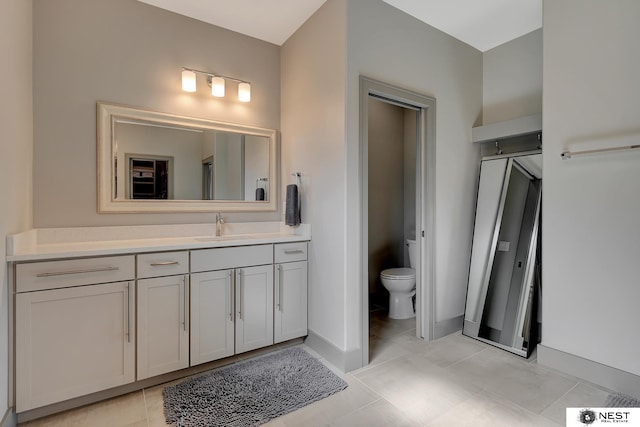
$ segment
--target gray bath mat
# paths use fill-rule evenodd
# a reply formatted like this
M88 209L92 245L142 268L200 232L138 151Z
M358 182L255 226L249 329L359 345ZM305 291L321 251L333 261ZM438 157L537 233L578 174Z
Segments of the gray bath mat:
M640 408L640 400L634 398L620 393L614 393L609 395L605 404L604 407L635 408Z
M163 391L165 416L167 423L183 427L226 426L239 427L260 425L271 419L290 412L329 396L346 388L348 384L332 372L324 365L301 348L293 347L254 359L244 361L214 370L204 375L192 378L174 386L166 387Z

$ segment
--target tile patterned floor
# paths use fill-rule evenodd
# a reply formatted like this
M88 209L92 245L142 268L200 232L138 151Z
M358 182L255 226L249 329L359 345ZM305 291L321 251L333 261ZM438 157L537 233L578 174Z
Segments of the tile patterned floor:
M414 320L390 320L381 312L374 312L371 319L370 340L370 365L352 373L340 374L350 385L346 390L265 424L270 427L330 426L341 427L374 427L378 426L421 427L499 427L564 426L565 407L603 406L610 391L570 376L539 366L534 357L527 360L458 334L454 334L429 343L416 339ZM162 386L157 386L113 399L20 425L26 426L70 426L113 427L164 426Z

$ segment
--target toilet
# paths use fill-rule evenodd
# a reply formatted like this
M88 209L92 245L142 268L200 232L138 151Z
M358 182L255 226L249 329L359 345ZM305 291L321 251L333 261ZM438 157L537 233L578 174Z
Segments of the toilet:
M393 268L384 270L380 274L380 278L384 287L390 292L389 311L389 318L396 319L407 319L415 317L415 313L413 301L413 297L416 293L416 272L414 268ZM416 240L407 240L409 255L410 266L414 267L415 260Z

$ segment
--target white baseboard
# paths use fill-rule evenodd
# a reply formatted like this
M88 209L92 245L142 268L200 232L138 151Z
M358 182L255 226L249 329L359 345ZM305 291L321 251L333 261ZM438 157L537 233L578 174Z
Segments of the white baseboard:
M349 372L360 368L363 366L362 361L362 355L359 349L348 351L343 351L327 340L323 337L308 329L308 335L304 343L310 347L335 367L343 372Z
M537 347L537 360L538 364L558 370L607 388L640 399L640 376L609 366L539 344Z
M308 330L308 335L304 343L310 347L338 369L344 372L349 372L363 367L362 354L360 349L356 349L348 351L344 351L340 349L323 337L311 330ZM435 335L433 339L437 339L461 330L463 323L463 315L436 323L435 328Z
M436 322L435 326L434 335L434 339L437 339L461 330L463 325L464 318L462 314L459 316L454 318L448 319L442 321Z

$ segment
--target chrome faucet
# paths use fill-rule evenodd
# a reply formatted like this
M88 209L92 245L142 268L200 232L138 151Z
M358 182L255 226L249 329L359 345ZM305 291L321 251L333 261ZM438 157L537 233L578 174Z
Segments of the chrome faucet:
M222 225L224 224L224 220L221 213L217 213L216 216L216 237L221 237L222 235Z

